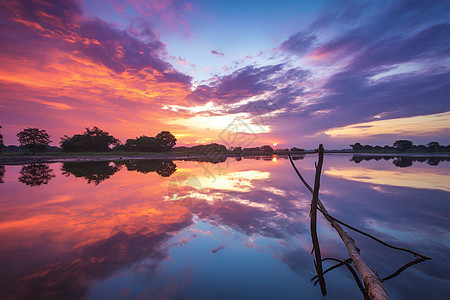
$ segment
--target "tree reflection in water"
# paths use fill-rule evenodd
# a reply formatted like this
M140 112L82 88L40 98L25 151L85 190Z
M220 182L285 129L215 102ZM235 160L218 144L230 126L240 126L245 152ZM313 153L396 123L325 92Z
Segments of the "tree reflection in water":
M67 162L63 163L61 170L63 174L67 176L73 175L76 177L80 177L85 178L88 182L88 184L93 183L97 185L109 178L122 168L116 164L112 162L104 161L92 161L90 162Z
M113 162L103 161L79 162L65 162L61 169L67 177L71 175L84 178L90 183L97 185L113 176L117 172L124 166L126 167L128 171L135 171L146 174L151 172L155 172L163 177L170 177L176 170L176 164L171 160L127 160L123 161L117 161Z
M128 171L135 171L146 174L151 172L155 172L163 177L170 177L175 171L176 173L177 168L176 164L171 160L127 160L119 163L125 165Z
M55 177L53 173L53 169L51 169L48 165L44 164L33 164L31 165L24 165L20 172L21 175L19 176L18 181L30 186L39 186L43 184L48 184L51 179Z
M425 162L429 165L436 166L442 161L450 161L450 157L432 157L416 156L418 157L410 156L403 156L373 155L353 155L353 157L349 160L358 163L363 161L367 161L374 160L378 161L382 159L387 160L393 159L393 163L395 166L403 168L412 166L414 162Z
M5 174L5 167L4 165L0 165L0 183L4 183L3 178Z

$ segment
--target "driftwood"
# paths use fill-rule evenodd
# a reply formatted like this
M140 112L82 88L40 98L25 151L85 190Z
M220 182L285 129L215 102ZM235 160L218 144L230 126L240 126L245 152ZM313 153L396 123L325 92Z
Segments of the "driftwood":
M318 239L317 230L317 208L320 184L320 177L322 169L323 161L323 154L324 150L322 144L319 147L319 161L316 167L315 180L314 184L313 197L311 201L310 218L310 227L313 246L313 251L315 255L315 266L319 281L322 294L324 297L326 294L326 288L325 281L323 275L322 261L320 248Z
M390 275L382 279L382 282L389 280L397 276L402 272L408 268L412 266L422 262L426 260L421 258L416 258L415 260L408 263L401 267L393 273Z
M358 229L339 220L335 218L326 212L322 211L319 207L318 210L322 212L325 216L330 218L334 220L342 225L351 229L374 240L390 248L402 251L411 253L412 254L419 257L422 261L431 259L431 257L422 254L409 249L396 246L387 243L365 232Z
M325 271L324 271L323 275L328 272L334 269L343 265L345 265L351 273L355 280L359 288L363 295L365 300L369 299L364 287L359 278L358 275L355 270L351 267L350 262L351 264L351 259L348 259L343 261L338 259L332 258L326 258L322 260L324 261L327 260L331 260L339 262L339 263L331 267ZM315 285L317 284L317 280L314 284Z
M362 258L359 253L359 249L356 245L353 239L349 236L347 232L342 229L338 222L331 218L326 216L329 214L322 202L317 198L317 204L323 213L325 212L324 216L332 225L338 233L345 245L351 258L363 281L367 295L368 295L369 299L374 299L378 300L385 299L390 299L380 279L376 273L370 268ZM314 195L315 190L312 189L306 182L300 174L294 164L290 155L289 156L290 160L296 171L302 181ZM319 155L319 160L318 165L323 164L323 155L321 158Z
M365 232L356 228L355 227L343 222L329 214L328 211L324 211L320 208L323 206L319 198L318 203L319 206L318 209L325 217L331 224L330 218L344 226L349 228L376 241L390 248L411 253L412 254L425 260L431 259L431 257L422 254L412 250L405 248L392 245L381 240L377 238L372 235ZM298 170L294 163L290 154L289 153L289 158L292 165L297 174L302 182L309 191L313 194L313 189L305 180Z

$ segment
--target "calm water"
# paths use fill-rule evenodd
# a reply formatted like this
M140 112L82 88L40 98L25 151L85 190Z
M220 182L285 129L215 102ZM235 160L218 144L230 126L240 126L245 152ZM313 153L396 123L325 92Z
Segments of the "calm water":
M0 298L101 299L322 299L319 288L309 280L315 275L309 228L309 205L311 196L298 179L286 158L242 159L228 158L225 162L215 163L187 161L140 161L77 163L56 163L48 165L0 166ZM333 215L391 243L418 251L434 258L409 268L396 277L384 283L392 299L448 299L450 292L450 162L434 160L421 161L353 158L349 155L326 155L320 195L322 201ZM390 249L350 231L368 264L384 278L415 258L410 254ZM328 294L325 299L362 299L361 294L347 268L341 266L325 275ZM337 234L320 215L319 236L323 257L345 259L349 256ZM309 182L313 183L315 155L294 161ZM326 261L323 268L331 267L334 262Z

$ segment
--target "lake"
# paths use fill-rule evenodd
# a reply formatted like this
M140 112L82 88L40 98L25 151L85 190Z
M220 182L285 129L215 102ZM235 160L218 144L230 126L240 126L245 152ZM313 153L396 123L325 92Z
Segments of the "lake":
M73 162L31 165L0 166L0 299L44 298L49 299L322 299L320 288L311 281L315 274L309 223L310 194L297 177L287 157L270 157L231 158L209 162L174 160L127 160L112 162ZM414 250L433 258L407 268L397 276L383 282L391 299L448 299L450 292L450 161L433 158L354 157L348 154L326 154L319 197L333 216L392 244ZM355 240L365 261L384 279L415 258L412 254L388 248L353 231L347 230ZM364 299L349 270L342 266L325 274L327 293L326 299ZM341 260L348 259L348 252L336 232L323 217L319 214L318 232L322 256ZM295 163L306 180L313 186L316 154L296 158ZM324 263L324 270L337 263L327 259Z

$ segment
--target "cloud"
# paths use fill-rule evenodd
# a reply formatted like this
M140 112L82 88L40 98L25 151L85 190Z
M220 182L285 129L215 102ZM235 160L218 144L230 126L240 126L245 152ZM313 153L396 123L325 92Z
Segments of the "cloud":
M144 31L146 36L151 40L144 42L138 39L127 32L116 28L112 25L97 18L89 18L83 17L79 3L75 1L53 1L49 2L39 1L29 1L26 5L21 2L12 4L8 7L4 7L1 12L3 17L7 18L12 28L5 28L0 34L9 42L14 43L10 36L9 29L13 29L18 36L20 41L28 47L39 47L39 43L44 47L56 47L61 50L71 52L90 59L94 62L102 64L115 73L120 74L127 70L137 71L146 70L162 81L178 81L184 83L190 83L191 77L176 72L172 66L160 57L165 54L165 45L160 41L155 39L155 36L148 27ZM25 41L27 36L32 36L31 41ZM8 49L10 54L12 49Z
M195 103L205 103L210 101L229 104L230 103L234 103L246 98L261 94L267 91L271 91L276 89L275 84L268 79L282 69L282 64L259 67L251 66L247 66L236 71L229 75L218 77L208 85L200 85L186 98Z
M212 50L211 49L210 54L215 55L222 57L226 54L215 51L217 50Z
M1 112L7 143L13 144L17 142L15 135L17 131L29 126L48 129L56 144L59 137L65 134L73 134L85 127L93 125L93 121L119 138L140 135L145 129L153 134L160 132L162 120L167 119L159 108L166 103L175 104L181 102L190 91L191 77L179 72L165 60L167 56L165 44L158 40L149 24L142 25L140 38L135 37L137 33L119 29L114 25L96 18L85 17L78 1L29 1L27 2L8 2L0 6L0 85L1 105L5 107ZM142 124L147 124L144 130Z
M333 4L309 29L300 31L281 44L281 49L300 54L305 53L306 68L313 74L319 73L321 77L311 77L306 83L302 101L289 106L285 113L273 119L273 132L285 131L285 136L292 136L287 131L294 130L293 124L319 138L321 132L329 128L342 127L370 121L392 119L442 113L450 109L450 102L446 101L450 92L450 72L447 60L450 54L450 26L448 12L449 5L441 2L434 2L430 5L420 2L398 2L382 7L372 2L361 3L355 10L354 2L344 2L339 8ZM287 99L287 92L293 93L291 89L278 90L278 95Z
M298 32L298 33L292 35L285 41L281 44L281 49L284 50L300 55L303 55L306 51L310 49L310 48L316 40L316 36L302 32Z
M154 22L172 30L178 30L182 32L187 36L191 36L191 27L185 16L188 12L193 10L193 6L191 2L180 0L167 1L151 0L127 0L140 14L151 18Z
M211 249L211 253L215 254L216 253L221 250L225 248L225 245L221 244L223 245L221 245L216 248Z
M445 58L450 55L450 23L440 23L429 27L408 38L403 39L393 38L387 38L371 45L362 51L362 53L355 58L350 67L359 69L366 68L372 68L386 65L390 65L402 63L414 60L420 60Z

